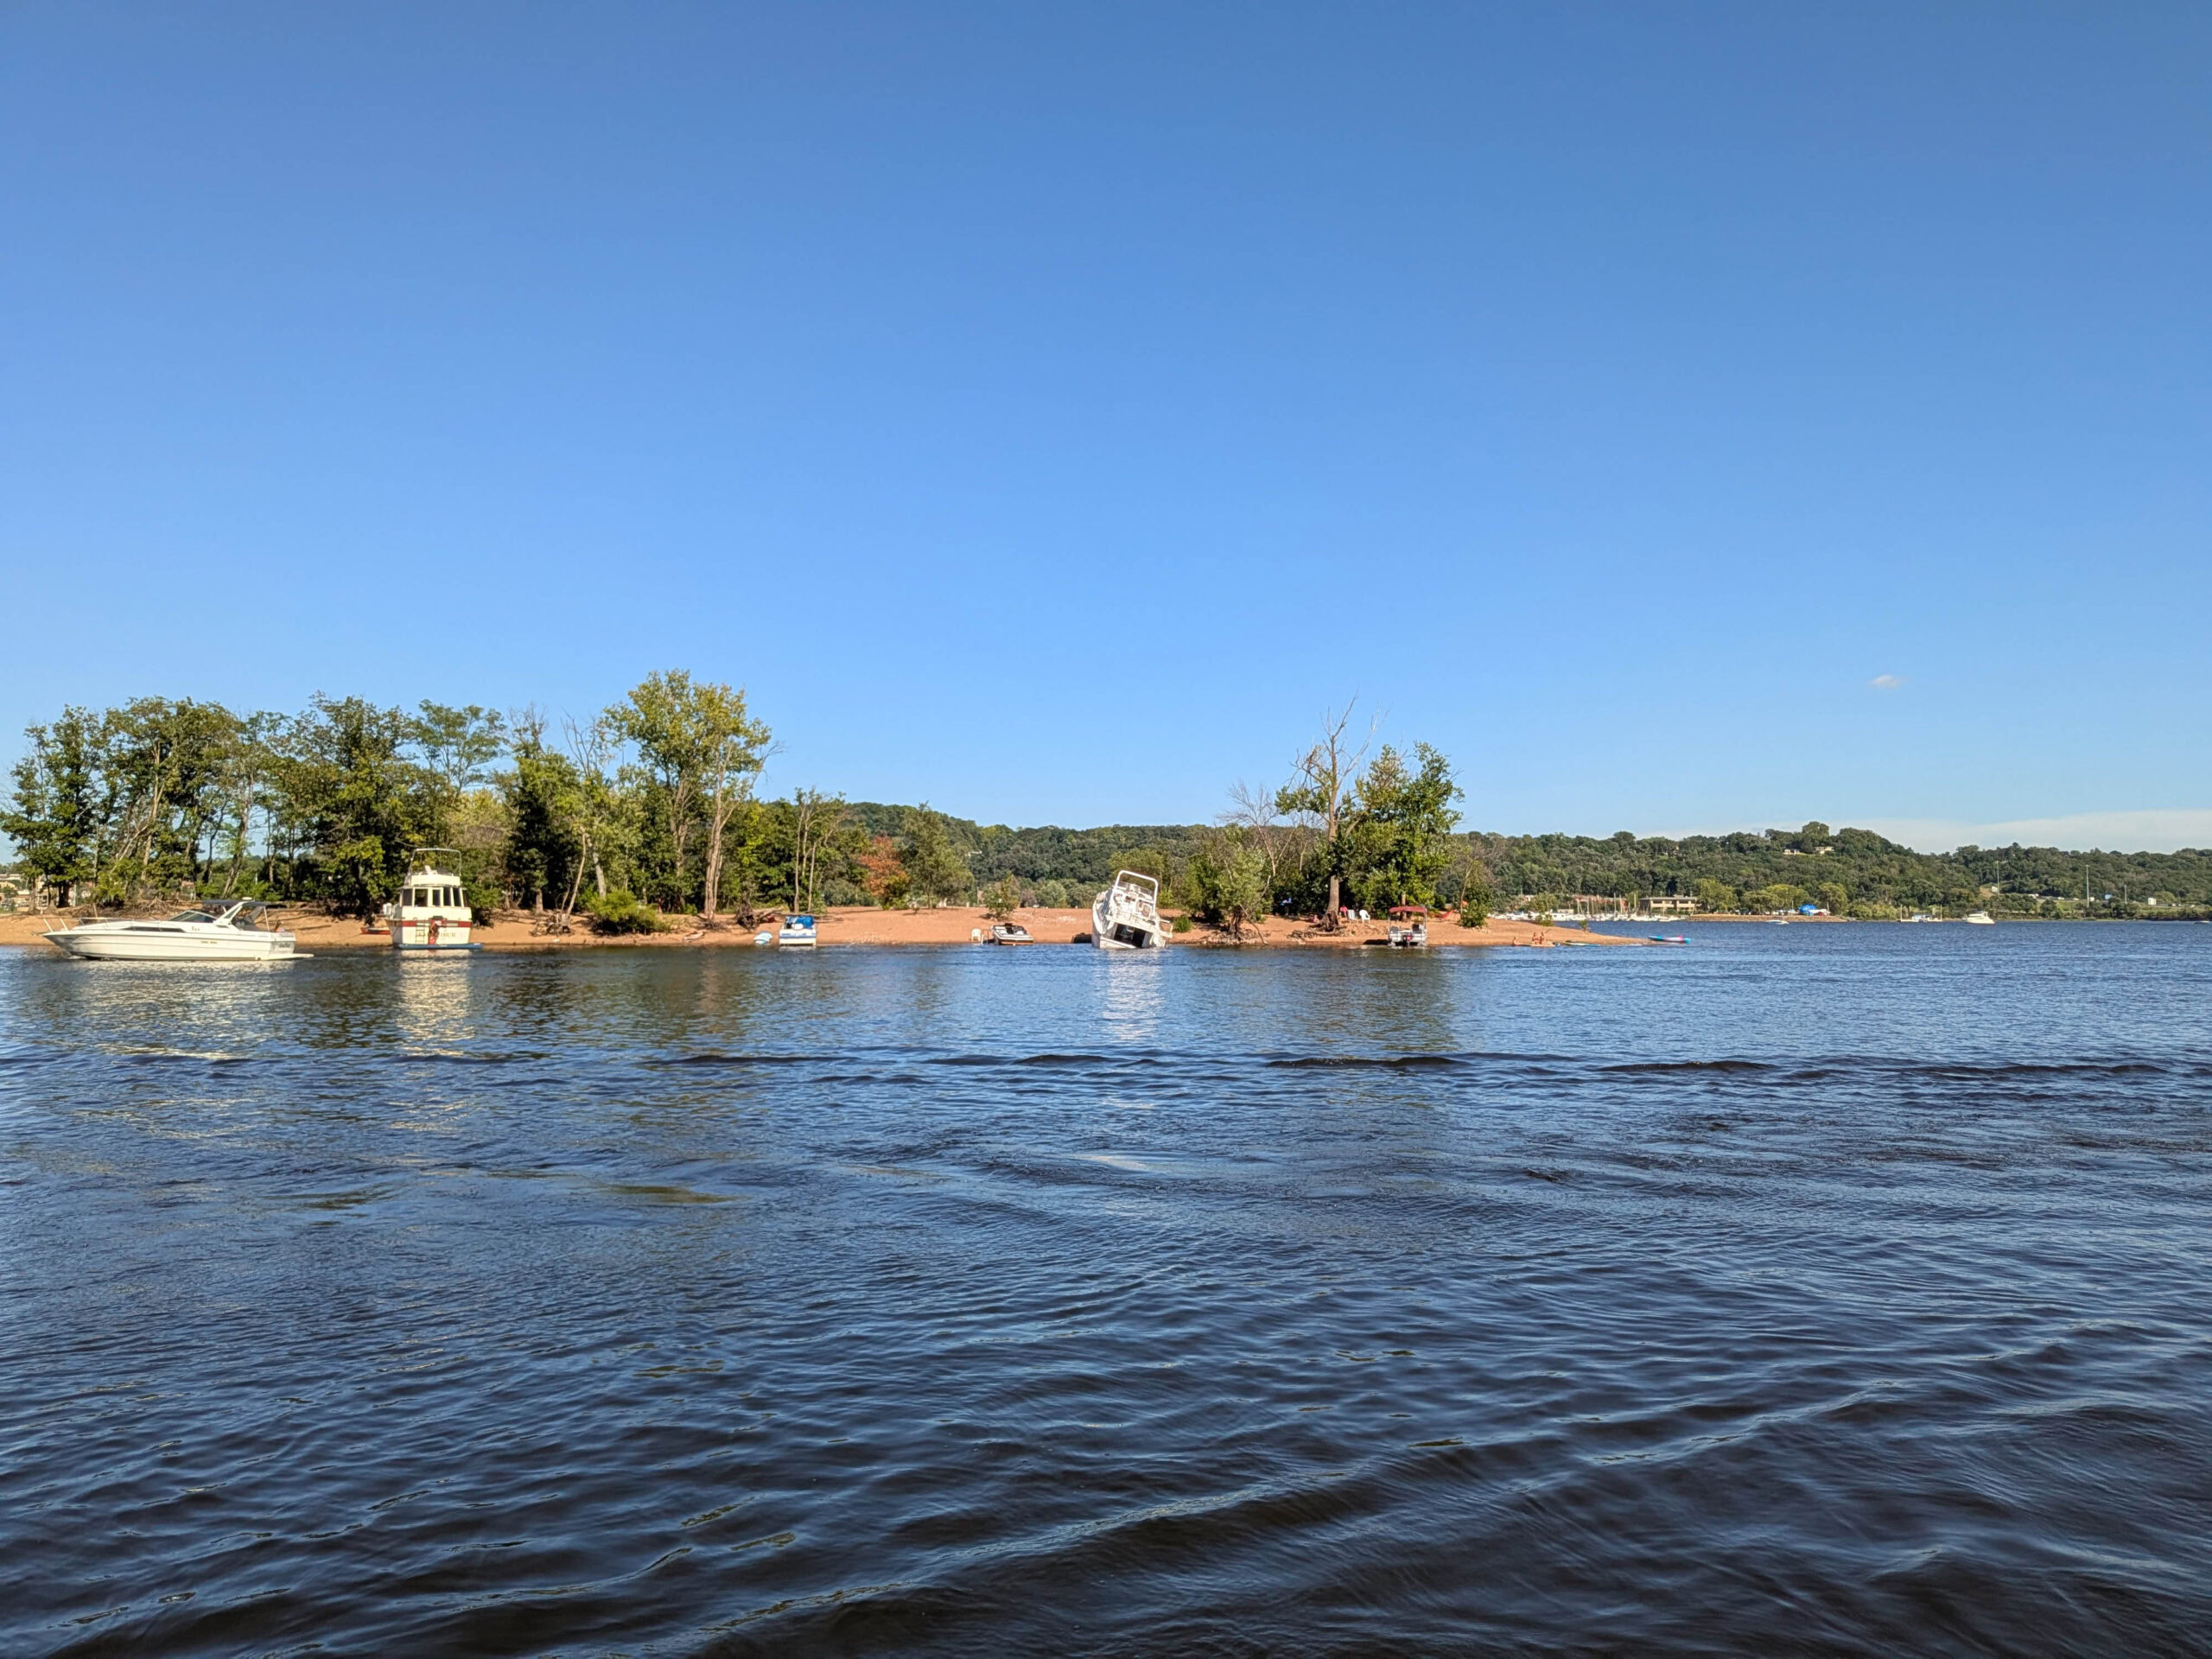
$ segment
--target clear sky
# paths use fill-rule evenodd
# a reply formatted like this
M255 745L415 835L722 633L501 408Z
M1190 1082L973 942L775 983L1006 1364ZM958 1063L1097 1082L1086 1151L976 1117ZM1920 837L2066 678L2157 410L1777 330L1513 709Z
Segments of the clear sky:
M0 749L60 706L157 693L288 709L323 691L588 712L662 665L743 684L783 742L768 787L805 783L1016 823L1210 817L1230 780L1274 781L1328 705L1351 698L1459 762L1481 827L1649 832L1790 823L1911 824L1923 845L2029 820L2071 842L2212 845L2212 9L2201 5L1119 4L6 6L0 19Z

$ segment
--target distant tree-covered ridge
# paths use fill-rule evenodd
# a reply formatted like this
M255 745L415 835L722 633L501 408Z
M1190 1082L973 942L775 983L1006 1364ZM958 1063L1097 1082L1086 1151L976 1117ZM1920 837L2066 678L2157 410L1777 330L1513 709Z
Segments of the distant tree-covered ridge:
M41 903L147 904L188 892L315 902L369 915L399 887L415 848L441 846L480 908L529 908L557 929L574 917L611 929L658 910L748 920L768 909L976 902L985 890L1033 905L1086 906L1119 868L1156 875L1171 901L1234 932L1263 912L1328 918L1336 903L1376 912L1401 904L1556 907L1575 897L1690 899L1705 912L1764 912L1808 904L1862 918L1984 909L2007 915L2181 918L2212 913L2212 852L2107 853L2012 847L1921 855L1867 830L1823 825L1689 837L1514 836L1459 830L1460 780L1433 747L1353 744L1346 711L1324 719L1323 741L1294 758L1279 788L1236 788L1214 823L1015 828L955 817L922 804L855 803L804 787L772 798L760 785L776 743L742 691L674 671L652 675L607 709L581 720L424 702L410 711L321 696L298 714L236 714L213 703L149 697L105 710L71 708L29 730L0 806L16 878Z
M2212 909L2212 849L2164 854L2073 851L2017 846L1923 855L1867 830L1811 824L1797 830L1770 830L1676 838L1462 832L1452 835L1433 888L1440 901L1455 904L1470 880L1485 880L1504 905L1519 896L1689 897L1713 912L1754 912L1816 903L1840 912L1882 917L1897 912L1984 910L2012 915L2183 916ZM1008 874L1037 887L1052 881L1089 896L1120 868L1144 868L1179 887L1219 828L1192 824L1013 828L949 817L944 822L980 883ZM851 810L868 823L895 823L908 808L862 802Z

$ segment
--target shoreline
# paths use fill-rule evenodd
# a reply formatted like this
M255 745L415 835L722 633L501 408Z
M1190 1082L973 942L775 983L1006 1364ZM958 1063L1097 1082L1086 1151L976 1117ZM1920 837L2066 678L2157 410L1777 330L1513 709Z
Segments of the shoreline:
M568 935L533 933L533 912L500 912L474 931L485 953L692 947L755 949L755 931L721 918L711 928L698 917L673 917L668 931L646 935L601 936L581 925ZM970 944L978 931L987 944L992 920L980 906L891 911L868 906L846 906L818 911L819 948ZM1332 936L1307 922L1272 917L1249 927L1240 940L1203 923L1174 935L1170 949L1342 949L1386 946L1388 923L1353 921ZM1454 918L1431 918L1427 949L1644 945L1650 941L1492 918L1478 929L1461 928ZM382 926L366 927L358 919L295 906L270 911L272 924L294 931L302 954L390 949L389 935ZM1014 915L1038 945L1071 945L1091 929L1090 909L1022 909ZM41 946L44 931L87 918L65 912L0 914L0 946Z

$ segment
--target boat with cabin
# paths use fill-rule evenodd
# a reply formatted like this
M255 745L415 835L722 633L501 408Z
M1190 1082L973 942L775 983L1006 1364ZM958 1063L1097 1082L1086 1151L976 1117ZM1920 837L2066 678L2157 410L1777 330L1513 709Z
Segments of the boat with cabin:
M220 961L266 961L292 958L296 953L296 936L289 931L263 926L268 906L258 900L224 899L209 901L163 919L96 921L69 929L46 931L45 939L72 956L95 960L199 962Z
M383 906L392 946L401 950L449 954L474 952L483 947L473 938L474 914L461 878L441 865L435 855L458 855L455 849L419 848L410 855L410 871L394 902Z
M1159 882L1155 877L1124 869L1117 872L1111 887L1097 894L1093 906L1093 941L1099 948L1112 950L1140 950L1161 948L1169 942L1169 928L1160 914L1158 903Z

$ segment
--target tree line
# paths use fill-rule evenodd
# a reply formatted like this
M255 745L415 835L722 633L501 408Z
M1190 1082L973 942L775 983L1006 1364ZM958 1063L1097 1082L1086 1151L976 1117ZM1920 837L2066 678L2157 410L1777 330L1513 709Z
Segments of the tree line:
M416 849L440 847L479 910L530 909L556 931L580 912L613 930L656 925L664 910L747 921L764 906L812 904L859 865L869 840L838 799L809 790L765 801L756 788L774 741L741 691L677 671L652 674L616 703L582 721L423 701L412 711L319 695L303 712L238 714L213 702L145 697L111 709L66 709L52 721L29 727L0 823L16 848L18 869L41 902L129 906L179 893L324 903L342 912L371 915L398 889Z
M1875 916L1985 908L2000 914L2190 917L2212 910L2212 851L2122 854L2014 847L1922 855L1867 830L1823 825L1691 837L1505 836L1459 829L1460 785L1436 748L1354 742L1348 710L1329 716L1279 784L1236 787L1213 823L1067 828L982 825L919 805L855 802L803 787L771 799L759 787L776 743L741 690L674 670L652 675L609 707L582 719L421 702L412 711L320 695L298 714L234 713L216 703L148 697L104 710L72 708L29 730L0 817L22 880L41 903L143 904L187 893L319 904L372 915L400 886L415 849L442 846L480 911L522 910L554 931L580 920L606 931L654 928L676 913L749 925L764 912L850 904L1084 906L1120 868L1154 874L1173 905L1235 931L1269 913L1332 918L1347 906L1380 912L1398 904L1560 909L1574 896L1692 898L1705 911L1764 912L1814 902L1839 913Z

